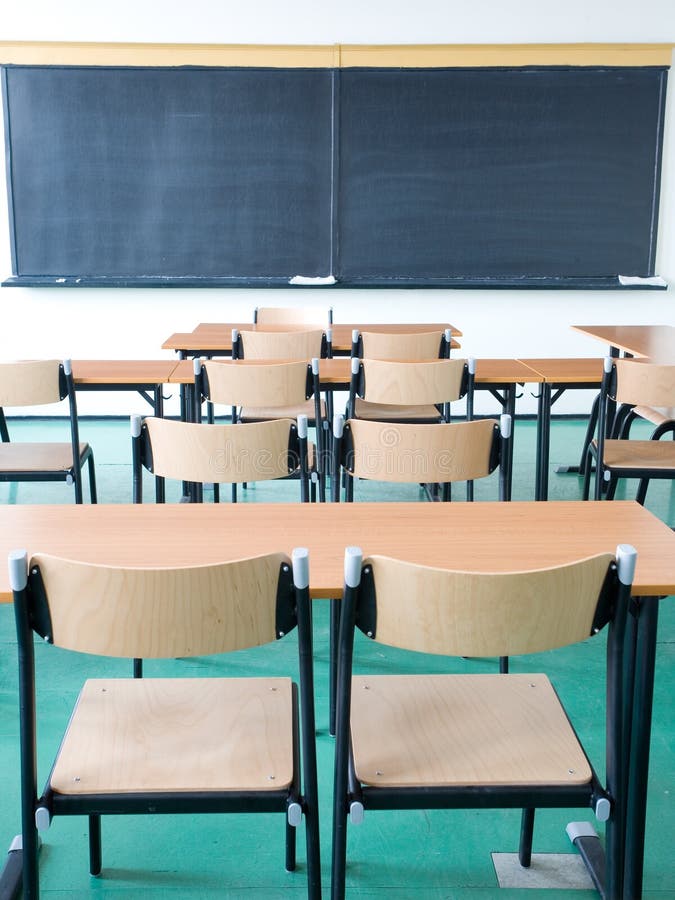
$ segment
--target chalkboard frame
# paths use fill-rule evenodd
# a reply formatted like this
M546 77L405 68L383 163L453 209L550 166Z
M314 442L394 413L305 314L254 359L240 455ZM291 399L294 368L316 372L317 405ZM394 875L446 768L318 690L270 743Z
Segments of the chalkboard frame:
M637 289L642 290L665 289L665 282L653 276L653 268L647 277L624 281L614 274L600 277L534 277L525 275L521 277L409 277L398 275L394 278L350 276L347 280L340 277L339 215L337 202L331 206L331 258L335 260L337 279L332 284L321 278L308 278L302 283L291 283L292 276L305 274L300 272L288 272L288 277L249 276L168 276L139 274L108 276L85 275L65 273L47 274L17 274L11 169L11 130L8 119L7 72L15 63L4 65L2 79L5 114L5 141L8 170L8 197L10 209L10 239L14 274L3 282L3 286L100 287L217 287L287 288L308 289L320 284L324 289L347 288L398 288L527 289ZM663 73L657 139L657 156L654 174L653 196L654 200L653 229L655 242L662 157L662 140L665 111L665 89L668 65L646 66ZM332 111L335 129L339 129L340 99L340 69L336 66L333 71ZM331 191L338 191L340 170L339 144L336 139L333 144L332 179Z

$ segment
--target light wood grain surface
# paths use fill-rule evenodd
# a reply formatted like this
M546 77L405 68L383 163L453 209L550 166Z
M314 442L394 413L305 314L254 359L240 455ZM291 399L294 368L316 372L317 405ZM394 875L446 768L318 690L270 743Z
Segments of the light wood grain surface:
M601 384L603 372L603 359L599 357L593 358L562 358L542 358L524 359L520 361L538 374L544 382L572 384L596 383Z
M572 329L632 355L640 357L649 357L653 362L675 363L675 327L667 325L574 325Z
M162 345L162 349L179 350L197 350L231 352L232 346L231 336L233 328L242 331L287 332L294 330L307 330L302 324L294 326L284 324L278 325L267 324L255 326L250 322L201 323L191 332L181 332L170 335ZM374 332L407 333L441 331L450 328L454 336L461 336L461 331L448 323L364 324L359 323L353 324L332 324L332 345L335 353L349 353L352 345L352 334L355 329ZM460 346L453 338L452 347L457 348Z
M380 556L366 558L372 569L378 598L376 639L386 644L424 652L466 656L506 656L539 652L585 640L591 633L598 600L613 554L600 554L571 564L539 571L481 574L419 566Z
M468 422L429 424L386 423L352 418L349 422L353 448L352 467L350 473L360 478L371 478L389 482L412 483L431 483L473 480L487 476L490 471L490 460L497 424L495 420L485 419Z
M225 679L215 678L171 679L92 679L85 683L50 779L54 791L63 794L127 791L158 791L279 790L289 785L292 778L291 690L289 679Z
M32 360L0 363L0 407L15 407L55 403L60 401L59 378L60 360Z
M75 651L121 657L166 658L213 654L260 645L275 640L277 588L281 564L290 564L287 556L275 553L260 558L244 559L226 564L173 568L169 562L164 569L120 568L68 560L45 554L32 555L30 564L38 566L49 598L52 643Z
M352 697L352 736L358 780L375 786L458 785L586 784L591 778L591 769L545 674L524 675L400 676L361 676L354 678Z
M289 468L289 439L292 420L287 419L239 424L199 424L162 418L151 417L145 420L151 442L154 475L195 482L237 483L261 481L287 477L295 468Z
M162 360L119 360L77 360L72 363L73 378L76 385L115 384L146 384L151 385L167 383L178 362L174 359Z
M307 546L310 552L310 587L313 598L342 596L344 547L360 545L365 555L384 554L431 566L488 571L511 571L557 565L600 552L614 552L619 543L633 544L639 552L633 590L635 595L664 595L675 593L675 532L635 501L592 502L572 501L542 503L526 502L448 503L256 504L28 505L0 505L0 559L19 547L30 553L46 552L89 561L128 566L176 565L208 563ZM6 565L0 565L0 597L11 599Z

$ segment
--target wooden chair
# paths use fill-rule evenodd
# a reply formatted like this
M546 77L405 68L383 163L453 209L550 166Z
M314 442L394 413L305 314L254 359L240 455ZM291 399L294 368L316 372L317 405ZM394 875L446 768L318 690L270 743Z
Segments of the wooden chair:
M209 422L213 421L213 405L228 406L232 423L259 422L283 418L297 421L300 416L305 416L309 425L316 428L316 452L313 445L308 445L310 475L314 494L319 483L319 500L325 500L324 470L323 463L327 447L325 428L325 404L321 401L319 379L319 360L315 358L309 364L301 360L286 362L241 361L235 364L229 361L195 361L195 409L200 410L204 400L210 407Z
M123 814L278 812L286 819L286 868L295 869L296 830L304 814L307 845L308 897L320 898L320 873L311 631L307 550L295 550L292 561L280 553L232 562L181 568L124 568L36 555L27 563L25 550L9 556L19 646L23 881L25 900L38 897L38 836L57 815L89 815L90 874L101 874L101 815ZM75 652L106 657L144 656L162 659L224 653L274 642L298 627L299 687L289 678L93 678L84 683L43 792L38 793L37 752L34 632L48 643Z
M617 550L617 561L608 553L545 570L503 573L453 572L380 557L362 560L358 548L347 549L339 645L340 658L334 792L332 899L344 898L348 818L356 825L368 809L493 808L513 807L523 809L520 863L530 865L535 807L591 807L606 827L607 865L605 887L606 897L621 897L627 780L627 747L622 724L624 691L632 691L623 661L624 634L636 553L625 545ZM355 627L379 643L426 653L469 656L541 652L586 640L608 624L607 687L606 781L593 769L547 676L538 674L353 675Z
M450 404L462 398L467 397L468 417L472 416L475 363L473 359L447 359L416 361L394 361L374 359L360 359L352 357L350 388L347 410L348 417L381 421L419 423L450 421Z
M202 424L150 417L131 416L133 465L133 501L142 503L142 471L144 467L157 477L174 479L190 484L189 500L203 502L203 483L242 483L250 481L263 481L296 476L300 482L300 498L304 503L309 501L309 482L306 417L300 416L297 423L289 419L243 424Z
M595 499L601 499L605 487L607 499L614 499L618 481L622 478L637 478L639 482L636 500L644 505L649 482L652 478L675 479L675 442L657 440L673 430L673 424L663 417L650 440L632 440L629 434L630 425L635 416L635 409L648 407L665 408L675 406L675 365L661 365L633 359L614 359L607 357L601 391L598 420L598 438L589 444L583 491L584 499L588 499L590 491L591 460L596 460ZM606 437L608 409L614 403L619 405L613 437Z
M87 463L91 502L96 503L96 483L93 451L87 442L80 442L76 402L70 361L41 360L0 363L0 482L12 482L63 481L74 486L75 503L83 503L82 470ZM71 438L70 442L11 442L3 407L26 407L57 403L68 400Z
M352 334L352 357L397 361L425 360L450 357L452 334L450 329L421 332L365 332L355 329Z
M333 307L326 308L316 307L256 307L254 311L254 324L283 325L301 325L329 327L333 324Z

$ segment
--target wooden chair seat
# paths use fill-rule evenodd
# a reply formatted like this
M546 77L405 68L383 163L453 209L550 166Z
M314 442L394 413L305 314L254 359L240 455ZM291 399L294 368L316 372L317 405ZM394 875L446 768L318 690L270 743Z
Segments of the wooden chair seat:
M142 679L89 679L83 686L51 776L51 787L56 793L69 795L126 792L272 791L289 787L293 776L292 694L290 678L227 679L223 678L178 679L170 678L146 678Z
M296 419L300 415L306 415L309 422L314 422L315 414L315 410L314 399L309 399L304 404L278 407L244 407L240 410L239 419L242 422L251 422L264 421L279 418L285 418ZM326 408L325 401L321 400L321 413L322 419L326 417Z
M378 786L555 785L584 784L591 781L591 768L548 678L544 675L478 675L359 676L352 679L352 737L357 778L363 783Z
M675 470L675 443L670 441L646 440L606 440L604 444L604 465L610 469L637 470L652 469L662 471ZM597 452L597 442L594 442L594 448Z
M0 472L4 473L21 472L44 472L48 470L56 472L66 472L73 468L73 458L72 445L68 443L45 443L14 442L10 443L0 443ZM80 458L84 456L90 447L87 443L79 443Z
M412 422L419 421L441 421L441 415L434 405L415 406L388 404L381 404L356 398L355 403L355 417L357 418L380 421L408 421Z

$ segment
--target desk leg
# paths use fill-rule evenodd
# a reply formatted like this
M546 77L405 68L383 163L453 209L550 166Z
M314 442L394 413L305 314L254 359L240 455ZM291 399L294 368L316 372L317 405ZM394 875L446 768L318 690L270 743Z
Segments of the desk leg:
M548 467L550 448L551 387L549 383L541 383L538 403L536 449L535 482L535 500L548 500Z
M511 501L512 491L513 454L515 426L516 384L509 384L505 391L505 412L511 416L512 437L509 443L509 448L507 468L506 491L507 495L504 500Z
M159 384L154 387L154 415L159 418L163 418L164 413L163 400L163 385ZM165 503L165 482L163 477L155 477L155 485L156 503Z
M642 889L648 775L658 614L659 597L641 597L639 603L635 665L635 679L632 716L630 762L628 785L624 882L624 900L641 900Z

